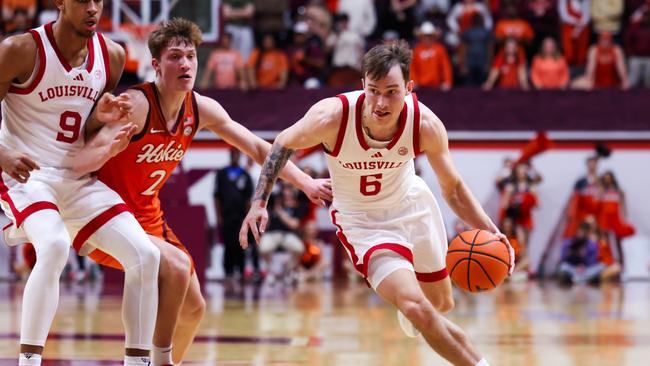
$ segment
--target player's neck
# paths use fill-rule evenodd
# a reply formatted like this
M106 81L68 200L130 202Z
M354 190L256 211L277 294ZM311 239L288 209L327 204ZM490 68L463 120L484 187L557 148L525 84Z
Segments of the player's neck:
M79 59L82 63L87 54L87 50L88 38L78 35L73 28L59 17L59 19L52 25L52 31L57 48L61 51L63 58L67 61L74 67L78 66Z
M171 124L175 123L178 114L180 110L184 100L186 92L182 91L172 91L166 88L162 85L160 81L156 81L155 84L159 95L160 103L161 108L167 123L167 124Z

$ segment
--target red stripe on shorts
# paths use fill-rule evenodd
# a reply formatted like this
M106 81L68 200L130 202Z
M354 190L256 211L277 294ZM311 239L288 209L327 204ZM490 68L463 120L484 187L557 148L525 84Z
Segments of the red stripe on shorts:
M383 249L392 251L400 255L413 264L413 256L411 250L404 246L396 243L383 243L371 247L365 254L363 260L363 272L364 278L367 278L369 261L373 253L377 250Z
M436 282L444 279L449 275L445 267L444 269L443 269L439 271L427 273L423 272L415 272L417 280L421 282Z
M9 206L11 210L14 217L15 223L17 228L32 214L41 210L52 209L59 212L58 208L55 204L48 201L38 201L31 204L21 211L17 209L12 199L9 194L9 188L5 184L1 176L2 172L0 169L0 198L6 202ZM8 228L8 225L4 229Z
M79 231L76 236L73 242L73 246L78 253L82 246L86 241L87 241L89 237L110 220L114 217L121 213L126 212L132 212L125 203L121 203L113 206L103 212L94 218L83 227Z

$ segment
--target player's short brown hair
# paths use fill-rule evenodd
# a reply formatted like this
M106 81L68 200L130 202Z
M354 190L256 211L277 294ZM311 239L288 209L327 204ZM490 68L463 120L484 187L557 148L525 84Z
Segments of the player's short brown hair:
M174 41L184 44L193 44L197 49L202 41L201 29L193 22L183 18L171 18L173 19L161 23L149 36L148 41L148 46L153 58L159 59L164 48L168 47L171 42Z
M370 49L364 56L362 60L362 75L376 80L385 77L394 65L399 65L403 75L405 82L409 82L409 76L410 66L412 59L412 53L406 41L400 41L396 43L387 43L378 45Z

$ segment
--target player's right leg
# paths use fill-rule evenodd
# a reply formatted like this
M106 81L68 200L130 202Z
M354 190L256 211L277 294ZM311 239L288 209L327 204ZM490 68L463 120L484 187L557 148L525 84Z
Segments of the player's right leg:
M190 284L192 264L187 254L173 245L157 237L149 235L150 240L159 248L161 254L159 276L159 289L158 312L153 340L154 351L152 357L153 366L171 364L171 350L178 345L172 344L172 340L181 308L185 300L186 293Z
M206 306L205 301L202 295L199 281L195 272L191 278L189 288L186 294L185 299L178 320L174 334L173 342L174 346L172 352L174 364L180 364L193 341L201 321L205 313Z
M136 361L146 365L151 348L157 313L158 303L158 277L160 257L160 251L152 242L132 214L124 212L113 217L96 230L89 239L92 244L117 260L125 271L125 278L122 314L125 331L125 365L137 365ZM147 361L140 361L143 357L147 357Z
M412 269L399 268L391 272L378 283L371 283L379 295L394 306L420 331L427 342L438 354L456 366L483 366L487 364L474 348L468 337L463 330L448 320L437 311L426 297L420 287ZM370 259L369 268L369 273L379 270L372 264L379 256L375 256Z
M20 347L21 357L18 365L40 365L40 357L29 354L41 354L57 308L59 299L59 286L60 276L69 256L70 246L70 238L63 221L57 211L48 209L36 212L27 217L22 224L23 230L35 248L37 261L27 281L23 295Z

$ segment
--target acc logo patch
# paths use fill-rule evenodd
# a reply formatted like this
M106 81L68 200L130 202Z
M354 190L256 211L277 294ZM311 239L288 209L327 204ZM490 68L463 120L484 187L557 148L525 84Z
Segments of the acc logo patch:
M408 154L408 149L405 147L403 146L398 149L398 154L402 156L406 156L404 155Z

